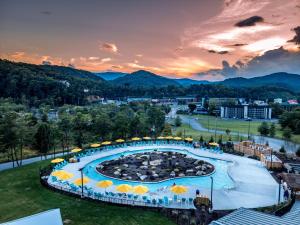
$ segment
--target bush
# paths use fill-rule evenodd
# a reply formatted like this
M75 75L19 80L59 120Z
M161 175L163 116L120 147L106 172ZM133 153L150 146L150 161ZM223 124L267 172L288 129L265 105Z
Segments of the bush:
M300 146L296 152L296 156L300 157Z
M279 150L280 153L286 153L286 151L283 145Z

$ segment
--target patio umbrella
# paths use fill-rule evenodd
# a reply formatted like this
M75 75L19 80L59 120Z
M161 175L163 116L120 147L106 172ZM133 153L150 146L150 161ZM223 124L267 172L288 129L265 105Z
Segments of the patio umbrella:
M134 189L134 193L142 195L143 194L147 193L149 191L148 187L141 185L137 185L139 186L135 186Z
M130 140L135 141L140 141L142 139L138 137L134 137Z
M180 137L174 137L174 140L182 140L182 138Z
M67 180L71 179L74 175L71 173L64 171L65 172L61 174L57 177L62 180Z
M217 146L215 147L219 146L219 144L215 142L210 142L209 145L212 146Z
M80 178L76 179L73 183L78 186L81 186L83 183L83 185L89 182L90 180L86 177L84 177L83 180Z
M102 146L98 143L93 143L95 144L91 144L90 147L95 148Z
M193 138L187 137L189 138L185 138L186 141L191 142L193 141Z
M170 189L173 193L178 194L182 194L186 192L187 192L187 187L180 185L175 185L174 187L173 185Z
M97 186L101 188L105 188L109 187L114 183L110 180L104 180L99 182L98 181Z
M116 190L119 192L126 193L131 191L132 190L132 186L131 186L127 184L122 184L118 186L117 185Z
M151 137L146 137L148 136L142 138L145 140L151 140Z
M59 163L64 161L64 159L62 158L57 158L52 160L51 159L51 163Z
M162 136L158 136L160 137L157 137L157 139L161 140L166 138Z
M109 141L106 141L102 142L102 145L110 145L112 143Z
M116 142L118 143L122 143L126 141L123 139L117 139Z
M72 153L76 153L82 151L82 149L80 148L75 148L71 150Z
M63 170L59 170L52 172L52 173L51 175L56 177L60 179L61 180L66 180L70 179L74 176L73 174Z
M164 138L166 139L175 139L171 136L167 136L167 137Z

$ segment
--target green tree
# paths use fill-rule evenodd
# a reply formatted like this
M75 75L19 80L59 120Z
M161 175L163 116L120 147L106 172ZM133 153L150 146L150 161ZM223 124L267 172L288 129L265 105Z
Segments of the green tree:
M188 106L190 113L193 113L197 106L196 105L196 104L191 103L189 104L188 105Z
M175 125L176 127L180 127L182 124L181 118L178 116L175 118Z
M35 143L35 147L39 152L42 155L40 156L44 155L46 158L46 156L50 149L51 139L51 132L50 125L46 123L42 122L43 123L39 124L38 128L35 135L34 134Z
M211 136L209 142L210 143L214 142L214 140L213 136Z
M60 130L61 134L61 144L63 152L64 155L65 150L69 151L69 150L71 139L72 122L71 119L69 115L63 115L59 121L58 122L58 133Z
M259 135L266 136L269 134L270 130L268 123L264 122L263 121L259 127L258 128L258 132L261 134Z
M286 151L284 147L285 146L281 146L281 149L280 147L279 152L284 153L286 153Z
M73 127L75 143L78 147L82 147L82 146L85 141L85 135L88 127L89 121L88 116L80 112L78 112L73 119Z
M298 148L296 152L296 156L299 157L300 157L300 148Z
M292 130L288 127L287 127L283 129L283 135L282 133L283 137L287 140L291 140L290 139L292 135Z
M166 123L162 132L162 135L165 136L171 136L172 134L172 128L170 124Z
M228 137L230 135L231 131L231 130L227 128L225 131Z
M276 127L274 123L272 123L270 127L269 132L270 137L274 137L276 134Z

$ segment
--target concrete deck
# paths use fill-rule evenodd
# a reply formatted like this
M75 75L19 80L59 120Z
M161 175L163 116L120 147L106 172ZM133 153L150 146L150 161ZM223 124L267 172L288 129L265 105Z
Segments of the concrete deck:
M71 182L80 177L80 173L79 169L84 167L87 164L99 158L127 151L132 151L148 149L170 148L174 149L185 150L199 156L225 160L234 162L228 172L235 184L235 188L228 189L225 187L221 189L217 189L213 190L213 209L218 210L236 209L241 207L248 208L252 208L263 207L273 205L278 203L278 196L279 186L264 166L259 161L247 158L224 153L225 154L220 154L201 149L195 149L191 147L176 145L158 145L132 146L124 148L118 148L107 151L97 152L93 155L82 158L79 163L70 163L63 167L63 169L74 174L74 177L69 181ZM178 197L181 198L194 198L196 189L200 189L201 193L210 196L210 189L197 186L197 183L188 186L188 192ZM168 188L164 191L158 191L145 194L147 196L151 199L158 199L166 196L170 199L173 199L174 194ZM175 202L163 207L180 208L193 208L193 204L183 204L179 202ZM98 193L104 193L105 190L95 186L98 181L91 180L86 186L91 188ZM60 183L53 183L50 175L48 181L50 184L59 188ZM106 191L110 191L115 192L115 187L114 185L106 189ZM129 204L126 200L121 203ZM283 198L281 195L281 201Z

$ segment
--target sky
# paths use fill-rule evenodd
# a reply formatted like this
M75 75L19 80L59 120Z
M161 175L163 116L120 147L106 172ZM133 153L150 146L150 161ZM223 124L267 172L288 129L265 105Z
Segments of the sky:
M281 71L300 74L300 50L299 46L300 30L300 0L153 0L149 1L133 0L74 0L70 1L64 0L0 0L0 58L16 61L40 64L65 65L94 72L111 71L131 72L143 69L165 76L180 78L186 77L201 80L222 80L226 78L238 76L247 77L259 76Z

